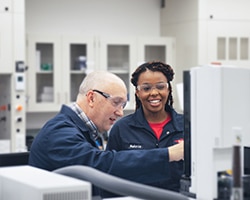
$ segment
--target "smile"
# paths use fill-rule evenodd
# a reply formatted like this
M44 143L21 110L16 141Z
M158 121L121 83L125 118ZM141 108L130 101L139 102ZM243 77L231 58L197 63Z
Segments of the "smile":
M153 103L158 103L162 100L151 100L148 102Z

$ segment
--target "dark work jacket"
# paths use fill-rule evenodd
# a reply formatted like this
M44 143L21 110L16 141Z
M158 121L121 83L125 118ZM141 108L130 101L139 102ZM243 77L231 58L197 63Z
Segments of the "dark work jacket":
M90 134L89 130L84 123L71 108L63 105L60 112L43 126L35 138L31 146L29 160L29 165L51 171L63 167L73 165L84 165L89 166L107 173L113 175L133 181L147 184L152 181L163 180L164 177L169 177L171 173L169 162L168 149L166 148L148 150L120 151L118 152L114 150L110 151L103 151L98 149L94 140Z
M184 137L183 133L184 127L184 119L182 114L178 114L174 109L169 108L172 120L164 126L163 131L159 140L157 138L148 123L144 116L141 106L135 113L125 116L115 123L109 133L109 137L108 142L106 149L109 150L115 150L119 151L123 150L156 149L168 147L178 143L178 141ZM164 177L164 180L151 180L150 185L175 191L179 191L180 183L180 179L183 173L183 160L178 162L171 162L169 170L170 170L169 175ZM154 159L154 157L148 158L143 162L147 163L149 159ZM157 166L155 166L152 170L157 170Z

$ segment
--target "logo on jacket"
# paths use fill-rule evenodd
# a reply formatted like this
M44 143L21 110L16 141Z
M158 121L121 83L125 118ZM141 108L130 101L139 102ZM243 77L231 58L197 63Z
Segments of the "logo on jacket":
M141 149L142 147L142 145L138 144L129 144L129 149Z

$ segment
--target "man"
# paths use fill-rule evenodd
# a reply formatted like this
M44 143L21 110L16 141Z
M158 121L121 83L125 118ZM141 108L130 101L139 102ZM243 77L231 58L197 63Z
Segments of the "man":
M86 76L80 86L78 95L75 103L70 106L63 105L59 113L52 119L48 121L40 131L34 140L31 146L29 161L30 165L50 171L67 166L74 165L86 165L116 176L137 182L145 183L162 179L170 174L169 162L183 160L183 143L178 144L167 148L162 148L149 150L113 151L104 151L99 149L98 139L100 134L109 130L118 118L123 116L123 110L126 104L127 98L127 91L126 86L122 80L117 76L109 72L95 71Z

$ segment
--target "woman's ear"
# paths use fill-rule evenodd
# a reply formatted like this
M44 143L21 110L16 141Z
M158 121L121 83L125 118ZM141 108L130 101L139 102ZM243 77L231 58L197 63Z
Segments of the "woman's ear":
M137 89L135 95L136 95L139 100L140 98L139 91Z

